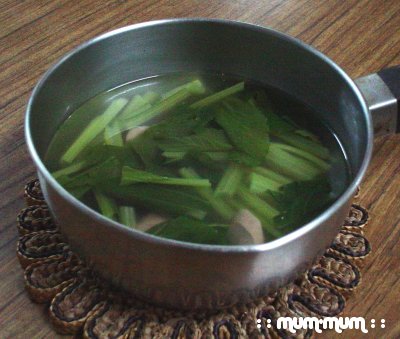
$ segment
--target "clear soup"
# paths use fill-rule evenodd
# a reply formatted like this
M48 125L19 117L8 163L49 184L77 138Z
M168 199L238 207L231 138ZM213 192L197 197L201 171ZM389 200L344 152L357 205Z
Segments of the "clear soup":
M245 79L218 74L173 74L153 77L129 83L99 94L75 109L59 127L48 149L45 162L57 181L76 198L105 216L132 228L158 236L188 242L223 245L258 244L274 240L302 226L328 207L344 190L349 180L349 167L339 140L326 124L318 119L310 107L279 90Z

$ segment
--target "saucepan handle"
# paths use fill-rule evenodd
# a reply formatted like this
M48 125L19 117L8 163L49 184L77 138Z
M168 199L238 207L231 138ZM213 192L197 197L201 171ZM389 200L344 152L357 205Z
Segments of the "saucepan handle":
M400 133L400 65L381 70L377 73L372 74L356 79L355 82L363 94L369 106L373 121L375 136L385 135L389 134Z

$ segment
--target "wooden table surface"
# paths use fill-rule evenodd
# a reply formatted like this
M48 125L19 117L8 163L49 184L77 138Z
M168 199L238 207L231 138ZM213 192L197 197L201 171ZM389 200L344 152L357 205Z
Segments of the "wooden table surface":
M177 17L212 17L239 20L269 26L292 35L317 48L335 61L353 78L373 72L388 66L400 64L400 0L329 0L325 1L313 0L236 0L193 1L187 0L113 1L75 0L0 0L0 188L1 196L0 213L1 217L0 228L0 338L57 338L49 324L44 307L32 303L24 290L22 273L15 255L17 236L15 221L17 212L23 207L22 190L24 183L35 176L35 170L26 150L23 127L24 111L32 88L46 69L64 54L77 45L101 33L126 25L155 19ZM376 140L373 159L361 192L361 203L370 210L371 220L366 231L373 247L373 255L363 269L363 280L360 290L347 304L345 316L361 316L369 319L386 319L386 328L371 330L364 338L400 338L400 325L398 319L400 315L400 271L399 267L400 225L400 136L391 136ZM359 338L361 334L353 329L342 336L334 333L322 334L323 338Z

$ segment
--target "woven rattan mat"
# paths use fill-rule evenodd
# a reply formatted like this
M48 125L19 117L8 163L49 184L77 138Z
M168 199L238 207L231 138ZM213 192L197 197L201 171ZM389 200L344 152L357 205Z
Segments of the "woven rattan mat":
M300 330L295 334L277 328L277 318L282 316L291 317L313 316L317 317L338 316L344 309L346 300L360 284L361 280L360 268L365 258L371 251L370 244L364 236L363 230L368 220L368 212L357 204L353 204L341 230L330 247L319 261L296 281L280 289L276 293L256 300L252 303L239 305L220 311L206 313L168 310L144 303L130 296L117 291L96 276L69 248L53 221L43 198L38 181L34 180L25 186L25 198L28 206L20 212L17 218L17 225L20 236L17 247L17 255L24 270L25 286L33 302L49 304L49 317L57 332L73 334L87 338L264 338L308 338L313 335L312 330Z

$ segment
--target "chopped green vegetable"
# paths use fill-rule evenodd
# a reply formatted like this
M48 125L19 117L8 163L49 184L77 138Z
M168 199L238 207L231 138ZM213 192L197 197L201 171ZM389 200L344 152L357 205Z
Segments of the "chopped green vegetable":
M278 229L285 233L292 231L294 227L302 225L316 215L320 211L331 203L332 203L331 188L329 181L324 175L308 181L297 181L281 187L280 191L271 193L278 207L277 207L280 212L279 215L275 219L275 223Z
M279 214L278 210L277 210L264 201L256 195L244 188L240 188L239 191L238 195L244 202L248 203L248 207L252 209L257 212L257 214L263 215L267 218L271 219L271 220Z
M124 130L128 130L146 123L150 120L158 116L162 113L165 113L184 101L192 95L193 95L189 89L185 88L181 88L180 90L166 98L163 99L156 103L151 107L143 111L131 118L126 121L124 126Z
M167 119L165 119L154 125L150 126L141 136L141 138L151 138L157 140L165 138L177 137L186 136L192 134L195 129L200 123L200 119L196 112L195 112L177 107L174 110L173 114L169 115Z
M319 175L321 171L318 167L303 158L291 153L287 152L287 151L275 146L274 144L270 144L270 149L266 157L266 164L272 169L277 171L289 177L299 181L306 180L310 180Z
M296 147L285 144L279 143L273 143L274 147L280 148L280 149L288 151L288 152L299 156L311 162L323 171L329 170L330 166L327 162L316 156L303 150Z
M160 101L147 109L142 111L138 114L126 120L124 126L124 130L129 130L136 127L147 123L152 119L162 114L167 112L188 98L192 94L184 88L170 97Z
M199 133L188 136L180 137L176 137L161 139L158 144L161 150L165 152L187 152L191 151L208 152L221 152L231 150L232 146L227 139L222 131L212 128L208 128Z
M264 231L276 238L281 236L284 234L278 230L274 226L274 219L279 215L279 211L263 200L256 195L242 188L239 192L239 198L252 213L261 221Z
M275 113L269 100L265 92L260 90L256 92L255 101L262 107L262 111L266 116L269 122L271 135L277 137L290 145L305 151L325 160L329 159L329 151L323 146L321 144L314 134L309 131L300 128L291 120L285 116L281 116Z
M276 114L274 111L272 103L267 95L264 90L257 89L253 94L253 98L250 101L254 106L260 109L263 114L267 117L269 124L270 129L270 133L276 136L285 133L289 133L294 132L298 128L294 122L285 116Z
M263 176L254 172L250 174L250 191L253 193L261 193L267 191L278 191L282 184L279 183L268 177Z
M164 176L161 176L151 173L124 166L122 169L121 185L129 185L140 182L145 183L149 183L169 185L189 186L198 187L210 187L211 185L208 179L187 178L189 179L181 178L176 178Z
M94 194L101 213L102 214L107 217L114 220L118 213L117 206L114 201L105 195L101 192L97 190L93 190Z
M294 132L296 131L297 127L294 123L286 117L282 116L279 116L271 111L270 111L265 112L265 113L270 125L270 133L275 136L279 136L284 134L288 134L289 135Z
M91 143L104 129L118 114L121 110L126 104L128 100L121 98L119 98L114 100L103 114L94 119L78 137L75 141L70 147L64 154L61 158L61 162L66 163L70 163Z
M119 125L118 121L114 121L114 122L107 126L105 128L104 134L105 144L110 145L118 146L122 147L124 142L120 131L121 129Z
M142 97L145 102L149 104L153 104L159 100L160 100L161 96L158 94L152 91L147 91Z
M289 134L281 134L277 137L290 145L291 145L297 148L301 149L318 157L322 159L329 159L329 151L324 146L300 135L296 135L294 132Z
M196 102L190 105L190 108L195 109L203 108L210 105L220 101L227 97L239 92L243 90L244 88L244 82L240 82L240 83L216 93L211 95Z
M167 119L150 127L145 132L135 139L128 142L128 145L132 146L141 156L146 163L154 161L157 157L158 143L165 142L165 148L169 147L182 149L183 148L192 152L196 152L200 149L221 149L229 149L232 147L222 131L211 128L203 127L213 119L214 112L210 111L202 113L178 109ZM164 151L163 156L172 160L170 161L182 160L187 152ZM227 159L227 153L223 153L220 157L216 153L206 152L210 157ZM187 137L182 140L181 137Z
M308 131L303 129L298 129L300 130L295 130L294 132L299 135L308 139L309 139L314 142L318 144L320 144L320 142L316 135Z
M256 159L263 160L267 154L269 147L269 142L268 138L269 130L268 123L264 115L260 113L260 111L249 105L236 100L224 102L226 109L218 111L216 118L217 123L221 126L237 149L247 154Z
M122 146L109 145L101 144L96 145L91 145L86 148L82 153L70 166L80 162L84 162L86 168L88 168L106 160L111 157L115 157L117 159L123 164L133 167L141 167L141 162L137 155L131 151L128 147Z
M146 169L151 170L156 166L160 165L161 161L160 151L158 147L157 143L152 137L147 137L146 132L143 133L131 141L129 143L129 147L137 154L138 154Z
M200 158L203 155L208 157L211 161L218 162L229 160L230 160L228 154L230 153L226 152L222 152L221 151L217 152L201 152L199 155Z
M211 188L207 187L197 187L196 190L200 196L209 201L210 204L217 213L226 220L230 220L234 215L234 211L221 199L215 197L214 193ZM199 178L198 174L194 170L190 168L182 168L178 171L183 177L192 179Z
M80 171L88 167L91 164L87 162L89 161L79 161L52 173L53 177L57 179L63 176L70 175Z
M243 177L243 173L241 169L237 165L228 167L217 186L214 194L218 197L232 197L236 192L240 184Z
M179 187L163 185L147 184L136 184L132 186L119 186L111 183L102 187L106 193L128 205L139 206L142 208L163 212L176 216L183 215L189 215L202 220L210 208L210 204L205 199L201 197L192 190L184 187Z
M114 157L110 157L104 161L74 176L69 176L65 175L58 178L59 183L69 189L78 187L83 186L89 186L94 187L97 185L101 186L105 177L109 180L115 179L119 179L121 174L121 163Z
M282 185L287 184L293 181L293 180L288 178L283 175L271 170L271 169L266 168L262 167L256 167L254 168L253 169L254 173L257 173L274 181Z
M143 112L151 108L154 103L161 98L157 93L152 92L148 92L143 95L136 94L132 98L125 107L121 113L119 117L120 120L125 120L141 114Z
M179 161L183 159L185 157L186 153L187 152L179 151L164 151L162 154L162 156L170 160L168 161L170 162L175 161Z
M231 161L240 165L244 165L249 167L253 167L260 166L264 161L264 159L257 159L253 157L246 153L239 151L232 151L227 154L227 158Z
M331 188L331 162L329 150L335 147L332 142L327 149L312 131L318 131L318 135L329 133L328 129L308 114L309 109L288 96L275 95L278 91L270 87L267 91L255 82L241 82L230 87L221 79L207 88L209 77L204 75L205 83L190 74L186 82L172 88L180 76L168 84L153 78L137 83L130 83L89 100L75 112L81 116L68 118L56 134L54 148L50 147L49 167L57 181L73 195L102 214L130 227L159 236L188 242L225 245L229 244L228 229L232 229L244 210L261 222L265 239L272 240L290 232L308 221L331 203L341 189ZM225 85L229 87L217 92L209 89ZM342 159L334 159L335 165ZM243 228L247 221L243 217Z
M228 245L227 235L228 225L214 225L206 223L202 221L185 216L181 216L174 219L171 219L163 223L157 225L150 229L148 233L166 238L178 240L203 244L213 244Z
M186 89L187 90L194 95L200 95L205 93L205 88L203 84L199 79L195 79L195 80L177 87L169 91L164 94L163 98L167 98L173 95L182 89Z
M132 118L137 115L150 108L151 108L152 103L145 99L140 95L134 95L122 111L119 117L119 120L125 120L131 118Z
M135 228L136 224L136 218L135 209L131 206L119 206L118 212L119 216L119 221L123 224L128 226L132 228Z

